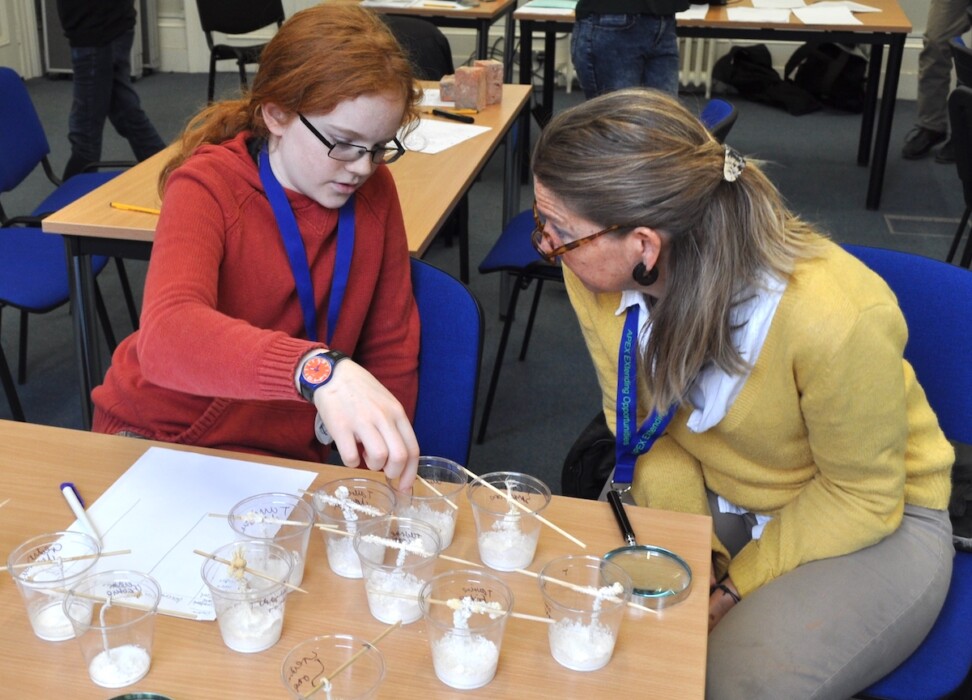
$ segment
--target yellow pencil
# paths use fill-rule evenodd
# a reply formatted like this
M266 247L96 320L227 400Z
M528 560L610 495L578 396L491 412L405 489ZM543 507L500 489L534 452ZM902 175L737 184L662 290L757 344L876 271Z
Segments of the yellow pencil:
M116 202L110 202L110 207L121 210L137 212L156 215L160 215L160 209L154 208L144 207L136 205L127 204Z

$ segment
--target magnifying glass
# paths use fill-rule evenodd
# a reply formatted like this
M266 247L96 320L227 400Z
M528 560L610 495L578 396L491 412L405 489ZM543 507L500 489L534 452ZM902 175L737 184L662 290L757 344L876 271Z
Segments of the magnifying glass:
M692 580L691 569L683 559L669 550L655 546L637 544L635 534L625 511L620 492L612 488L606 495L627 545L607 552L603 558L612 561L622 567L631 578L633 585L632 594L640 598L640 603L655 610L676 604L689 595Z

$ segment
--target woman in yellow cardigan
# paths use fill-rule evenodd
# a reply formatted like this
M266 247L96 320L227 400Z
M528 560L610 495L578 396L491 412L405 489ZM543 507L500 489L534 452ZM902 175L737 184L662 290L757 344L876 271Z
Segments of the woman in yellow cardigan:
M756 164L716 142L679 102L656 91L634 89L611 93L559 114L542 133L534 157L537 226L533 245L549 259L561 258L570 297L598 373L608 425L616 431L618 470L632 469L632 494L637 504L713 515L714 526L707 697L715 699L847 698L890 672L916 648L932 625L947 593L953 551L947 510L953 454L903 353L908 331L893 294L879 277L786 209L780 196Z

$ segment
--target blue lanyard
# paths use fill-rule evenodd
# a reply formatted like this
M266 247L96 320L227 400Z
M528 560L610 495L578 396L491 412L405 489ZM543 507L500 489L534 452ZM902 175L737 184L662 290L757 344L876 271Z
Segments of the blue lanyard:
M637 419L637 355L640 308L636 305L629 308L627 312L619 348L616 426L616 464L614 482L630 484L633 479L635 463L638 456L647 452L664 432L675 412L674 405L661 415L654 409L635 434L634 429Z
M312 341L317 342L317 314L309 265L295 216L284 191L271 169L266 146L259 153L259 168L261 180L270 203L287 253L303 315L306 335ZM327 345L331 344L348 281L354 245L355 232L354 195L339 210L336 258L328 307L327 328Z

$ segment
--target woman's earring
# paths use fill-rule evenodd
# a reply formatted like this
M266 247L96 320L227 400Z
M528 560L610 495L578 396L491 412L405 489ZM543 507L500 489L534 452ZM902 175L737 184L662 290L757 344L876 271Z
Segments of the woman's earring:
M652 269L648 270L643 262L639 262L634 268L632 272L632 277L634 281L643 286L649 286L653 284L657 281L659 274L657 267L653 267Z

